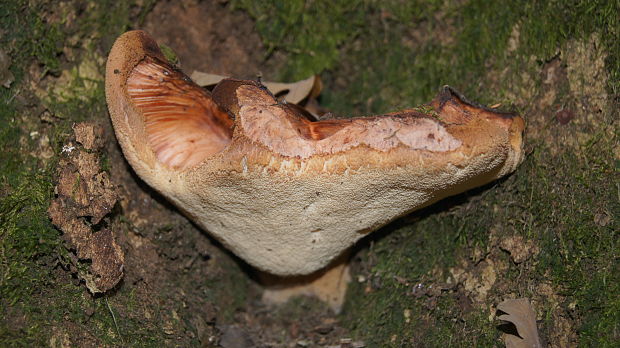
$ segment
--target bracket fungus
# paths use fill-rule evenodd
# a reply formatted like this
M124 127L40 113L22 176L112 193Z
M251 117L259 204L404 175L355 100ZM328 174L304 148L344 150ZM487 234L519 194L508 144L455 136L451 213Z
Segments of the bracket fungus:
M282 277L308 275L323 269L362 237L395 219L444 198L487 183L514 171L523 158L522 137L524 122L521 117L488 109L469 102L449 87L444 87L433 101L424 107L375 116L310 122L296 107L279 102L260 82L230 79L222 80L211 93L199 87L184 74L166 61L154 40L141 30L124 33L114 44L107 62L106 97L117 138L128 161L141 178L171 201L190 218L248 263L265 272Z

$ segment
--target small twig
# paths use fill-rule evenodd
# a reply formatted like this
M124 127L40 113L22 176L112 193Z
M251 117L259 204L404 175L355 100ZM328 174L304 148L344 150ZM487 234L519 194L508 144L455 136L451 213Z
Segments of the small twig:
M104 296L105 301L109 311L111 315L115 326L119 337L123 345L125 344L124 340L120 332L120 330L116 320L115 316L111 307L109 304L107 297L108 296Z

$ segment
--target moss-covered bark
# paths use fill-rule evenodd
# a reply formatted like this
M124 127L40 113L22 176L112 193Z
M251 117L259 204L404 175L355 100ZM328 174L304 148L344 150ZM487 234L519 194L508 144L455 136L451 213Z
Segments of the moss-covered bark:
M426 102L443 84L449 84L475 100L517 110L527 118L527 158L515 174L502 181L448 200L389 225L359 247L354 260L354 279L341 322L355 340L363 340L369 346L488 346L502 344L494 313L496 305L505 298L530 297L538 316L541 338L553 346L612 346L620 340L620 181L619 170L620 42L619 1L477 1L322 1L254 2L235 0L225 6L250 13L266 48L265 60L273 60L281 79L303 78L312 73L322 73L325 85L322 104L340 114L385 112ZM72 262L58 232L45 215L53 193L53 175L58 156L74 122L91 119L109 126L103 92L103 63L114 38L126 29L139 27L154 2L36 1L11 0L0 2L0 47L13 59L10 69L17 79L9 88L0 87L0 308L0 345L106 345L153 346L159 344L203 345L217 335L213 321L234 322L235 312L256 297L249 278L225 253L196 246L203 236L151 191L135 184L125 195L128 199L106 221L118 227L127 245L151 244L158 274L172 283L150 294L137 275L125 281L114 293L93 299L66 270ZM102 163L123 173L126 182L134 180L123 165L117 148L111 145ZM150 200L147 208L165 217L150 224L141 224L137 199ZM194 262L210 266L202 278L171 265ZM282 313L303 313L306 305L294 303ZM205 249L213 260L191 261Z

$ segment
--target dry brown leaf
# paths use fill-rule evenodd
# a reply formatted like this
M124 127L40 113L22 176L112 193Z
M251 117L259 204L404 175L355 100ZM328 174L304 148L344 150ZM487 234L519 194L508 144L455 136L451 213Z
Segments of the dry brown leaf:
M314 97L320 93L320 79L315 75L303 80L291 83L287 83L263 81L263 85L267 87L272 94L277 95L283 92L286 92L284 99L289 103L297 104L307 97L311 96ZM215 85L228 76L200 72L198 71L194 71L191 75L191 79L197 84L203 87L206 87Z
M504 340L507 348L542 348L540 341L536 324L536 314L527 298L520 299L512 299L506 300L498 305L497 309L507 314L498 315L498 319L509 322L515 325L518 335L505 333Z
M220 82L222 80L229 77L222 75L206 73L198 71L194 71L190 77L195 83L202 87L206 87L213 86Z

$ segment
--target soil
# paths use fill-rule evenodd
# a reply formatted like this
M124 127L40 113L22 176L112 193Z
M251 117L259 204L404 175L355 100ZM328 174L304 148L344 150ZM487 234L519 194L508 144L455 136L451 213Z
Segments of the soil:
M179 59L181 68L189 75L195 70L216 74L234 76L238 78L256 78L259 73L268 73L268 64L274 64L265 60L266 54L263 47L261 39L255 29L254 23L244 11L232 11L224 2L208 1L185 0L180 2L176 1L159 1L147 16L143 28L156 38L158 43L162 43L172 48Z

